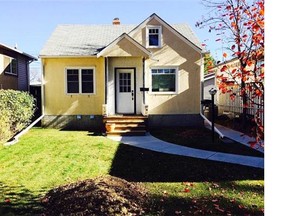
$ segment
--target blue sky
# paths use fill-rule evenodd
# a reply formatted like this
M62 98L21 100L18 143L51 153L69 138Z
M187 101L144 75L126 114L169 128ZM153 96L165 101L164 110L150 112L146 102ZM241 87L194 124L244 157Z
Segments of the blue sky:
M0 42L10 46L17 44L18 49L37 57L43 46L55 28L59 24L110 24L115 17L119 17L122 24L139 24L145 19L153 13L157 13L162 18L170 24L177 23L188 23L201 41L208 45L207 48L215 58L221 60L222 54L215 55L216 51L221 51L221 44L215 42L215 37L206 29L202 30L195 27L195 23L206 13L206 8L200 4L201 0L125 0L105 0L37 0L0 0L1 13L0 14Z

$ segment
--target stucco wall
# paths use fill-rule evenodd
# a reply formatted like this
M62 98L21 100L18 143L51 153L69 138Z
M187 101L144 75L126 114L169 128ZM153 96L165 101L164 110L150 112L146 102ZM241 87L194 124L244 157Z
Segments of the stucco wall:
M104 58L57 58L52 58L48 59L42 59L44 80L43 79L44 87L44 104L45 108L44 113L46 115L102 115L102 104L104 104L104 89L105 91L104 82L105 84L104 75ZM95 84L96 94L67 94L65 88L66 84L65 69L67 67L95 67Z
M126 38L122 38L121 40L117 42L114 46L111 47L102 54L103 55L109 57L139 57L143 56L148 57L147 53L146 53L130 41Z
M200 114L200 64L201 54L186 43L167 28L162 25L162 49L156 48L150 49L153 53L153 59L149 59L146 61L145 76L146 87L150 87L150 92L146 93L146 102L149 106L149 114ZM178 67L178 94L153 94L151 91L151 67L164 66L174 66ZM136 40L145 47L146 45L146 26L145 26L134 34ZM159 21L153 19L146 25L160 25Z

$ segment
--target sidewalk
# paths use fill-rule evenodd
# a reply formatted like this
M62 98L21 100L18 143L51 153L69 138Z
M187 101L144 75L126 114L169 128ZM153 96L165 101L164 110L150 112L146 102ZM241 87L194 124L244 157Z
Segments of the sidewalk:
M220 132L226 137L230 139L245 145L249 147L250 147L249 141L253 141L254 140L253 138L243 134L243 133L230 129L218 124L215 124L215 128L216 126ZM263 153L264 153L264 148L262 146L258 145L254 148L254 149L259 151Z
M225 162L234 164L238 164L253 167L260 168L264 169L264 158L231 154L217 152L202 150L181 146L163 141L156 138L149 134L145 136L122 136L124 137L118 136L114 136L107 137L113 140L118 141L124 144L154 151L164 153L177 155L197 158L216 161ZM233 132L227 133L228 137L232 137ZM223 132L225 133L225 129Z

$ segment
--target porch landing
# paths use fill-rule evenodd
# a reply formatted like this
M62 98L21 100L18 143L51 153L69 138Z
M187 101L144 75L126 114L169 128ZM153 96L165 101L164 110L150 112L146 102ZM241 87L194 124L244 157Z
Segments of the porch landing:
M106 134L108 136L145 136L147 132L147 119L149 118L141 115L114 115L112 116L104 116L103 118L103 122L105 126Z

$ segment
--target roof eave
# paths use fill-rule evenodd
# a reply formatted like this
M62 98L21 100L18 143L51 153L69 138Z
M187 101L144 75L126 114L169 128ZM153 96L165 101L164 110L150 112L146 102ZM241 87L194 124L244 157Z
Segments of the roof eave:
M11 52L12 52L23 55L24 56L30 60L35 61L39 60L35 57L31 55L21 51L15 48L10 47L1 43L0 44L0 48L2 48Z

